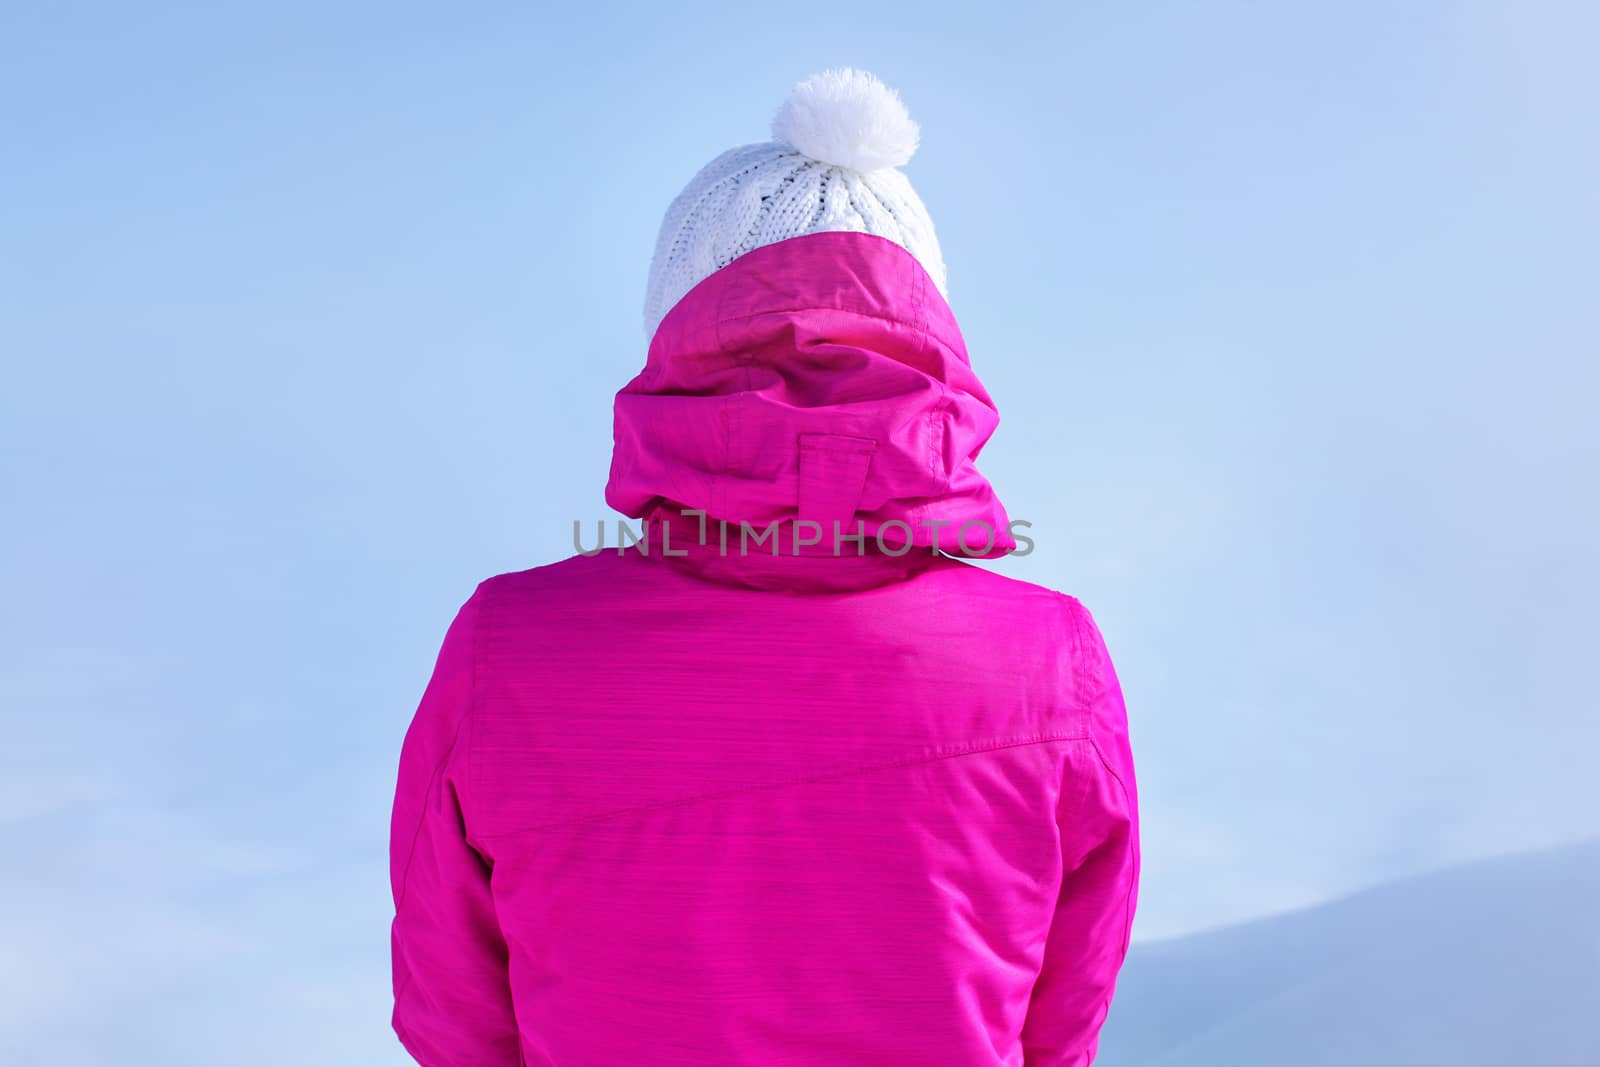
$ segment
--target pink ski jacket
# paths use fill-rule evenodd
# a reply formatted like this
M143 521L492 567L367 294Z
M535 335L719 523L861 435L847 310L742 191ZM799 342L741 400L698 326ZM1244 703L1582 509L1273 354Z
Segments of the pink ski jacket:
M849 1066L872 1067L1080 1067L1093 1061L1134 917L1140 857L1135 781L1122 693L1097 625L1077 599L966 563L1016 547L1006 514L973 462L997 425L996 408L973 372L953 314L913 255L880 236L824 231L757 248L706 278L669 312L652 339L645 369L617 394L608 504L643 523L645 543L597 550L592 517L576 556L482 582L454 619L402 746L391 826L393 1029L423 1067Z

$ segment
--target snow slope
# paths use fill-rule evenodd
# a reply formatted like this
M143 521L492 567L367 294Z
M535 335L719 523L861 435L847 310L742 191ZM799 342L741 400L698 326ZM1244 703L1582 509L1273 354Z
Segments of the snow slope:
M1600 841L1476 863L1384 885L1311 909L1168 941L1136 946L1130 954L1103 1037L1097 1067L1350 1067L1480 1067L1532 1064L1548 1067L1600 1067Z

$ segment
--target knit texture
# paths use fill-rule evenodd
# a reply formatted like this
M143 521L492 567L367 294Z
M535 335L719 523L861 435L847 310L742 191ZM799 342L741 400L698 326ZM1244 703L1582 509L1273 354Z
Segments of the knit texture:
M698 282L755 248L805 234L829 231L861 232L881 236L905 248L923 266L942 295L947 295L945 266L931 217L906 176L890 165L864 171L819 160L777 139L729 149L700 170L669 206L658 234L647 287L643 323L646 337L653 336L662 319ZM797 94L818 79L796 86ZM808 100L812 110L824 106ZM840 120L856 117L847 111Z

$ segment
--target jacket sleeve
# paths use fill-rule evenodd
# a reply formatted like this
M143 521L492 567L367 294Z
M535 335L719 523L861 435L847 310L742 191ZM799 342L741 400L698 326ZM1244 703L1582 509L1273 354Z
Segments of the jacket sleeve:
M1120 686L1098 626L1083 606L1072 600L1074 621L1073 696L1086 739L1070 759L1057 813L1062 845L1062 881L1040 972L1033 991L1022 1034L1026 1067L1086 1067L1094 1061L1120 969L1127 953L1137 899L1140 858L1137 796L1127 718Z
M468 841L464 804L472 720L475 639L482 602L481 588L461 609L446 634L432 674L402 744L390 831L390 872L395 911L390 934L395 1002L391 1024L403 1046L422 1067L520 1067L522 1062L508 979L507 954L490 891L490 866Z

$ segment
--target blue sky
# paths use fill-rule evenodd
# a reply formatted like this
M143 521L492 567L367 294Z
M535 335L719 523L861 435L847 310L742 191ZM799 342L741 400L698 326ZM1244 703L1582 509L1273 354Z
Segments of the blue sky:
M8 858L0 885L0 1056L12 1062L185 1064L255 1062L405 1063L389 1034L387 820L398 748L446 623L480 578L569 555L571 518L603 516L612 395L643 363L639 308L659 215L695 170L726 147L761 138L789 83L830 65L857 64L897 87L924 131L907 171L939 226L954 308L1003 420L982 464L1014 516L1033 521L1039 550L1000 569L1079 595L1097 615L1124 678L1141 778L1147 857L1137 936L1149 940L1293 908L1436 866L1600 834L1600 803L1585 771L1600 743L1595 691L1600 373L1600 77L1587 55L1600 23L1587 4L1516 3L941 6L887 3L794 15L747 5L54 5L0 14L0 359L0 479L7 520L0 529L0 830Z

